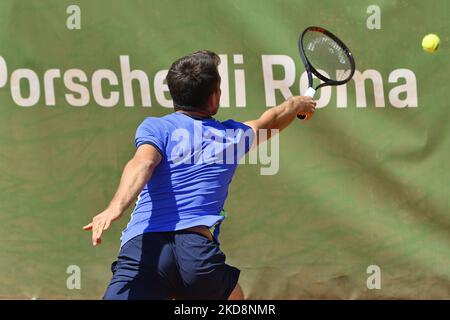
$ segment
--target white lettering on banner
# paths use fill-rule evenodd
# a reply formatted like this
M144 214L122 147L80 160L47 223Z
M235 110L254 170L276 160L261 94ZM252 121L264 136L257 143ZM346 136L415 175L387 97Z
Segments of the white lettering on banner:
M80 97L76 97L73 93L65 95L67 101L70 105L78 107L86 106L89 103L90 97L88 89L84 86L72 80L77 79L81 82L87 83L87 77L84 71L77 69L70 69L65 72L64 77L64 83L67 89L77 94Z
M0 87L4 87L6 84L8 80L7 77L8 73L7 70L7 66L6 62L2 56L0 56Z
M0 55L0 88L9 88L12 100L17 105L23 107L37 106L40 102L47 106L55 106L63 101L57 101L57 97L63 96L70 106L79 107L87 106L91 102L103 107L114 107L122 104L126 107L140 106L145 107L152 107L151 90L154 90L154 97L158 105L165 108L173 108L173 102L170 98L166 77L168 70L160 70L155 73L152 84L146 71L131 68L129 55L120 55L119 60L119 74L112 70L106 69L94 70L91 76L84 71L76 68L65 70L47 69L42 76L30 69L23 69L10 70L4 58ZM346 108L350 105L354 105L358 108L365 108L369 105L384 108L388 101L390 106L401 109L418 107L417 79L413 71L405 68L393 69L384 81L385 76L375 69L356 70L353 79L347 84L335 87L323 87L316 93L317 108L324 108L333 104L332 98L336 96L336 108ZM299 77L293 59L286 55L261 55L265 101L267 107L275 106L291 96L305 93L308 85L306 72L302 72ZM242 67L244 60L244 54L234 54L231 65L228 60L228 55L220 55L221 61L218 70L221 77L221 107L230 107L230 103L239 108L247 106L245 71ZM233 75L234 97L230 102L230 71ZM371 85L373 97L367 97L366 88ZM62 81L64 92L54 92L60 87ZM275 68L281 68L278 73L274 72ZM344 70L336 70L337 75Z
M245 73L243 69L236 69L235 72L235 79L236 107L245 107L246 105L246 96L245 77ZM233 56L233 60L235 64L242 64L244 63L242 54L238 54Z
M71 265L67 267L66 272L69 275L66 281L66 285L67 289L72 290L76 289L79 290L81 289L81 269L79 266L75 265Z
M218 71L221 78L221 82L220 87L221 90L220 107L230 107L230 95L229 72L228 55L221 54L219 55L220 63L218 67ZM245 73L243 69L235 69L234 71L235 107L246 107L246 92ZM237 65L241 65L244 63L243 54L234 54L233 57L233 63Z
M155 96L159 105L163 107L169 108L173 108L173 102L171 99L167 99L165 93L170 91L169 90L168 86L165 81L168 71L169 70L162 70L158 72L157 72L155 76L154 82L155 92Z
M38 103L40 96L40 91L39 80L37 74L33 71L29 69L17 69L12 73L11 78L11 94L14 101L17 105L24 107L29 107L34 105ZM24 97L22 90L21 83L22 80L25 80L28 84L29 93L28 97Z
M367 7L366 13L371 14L367 19L366 24L367 28L370 30L377 29L377 30L381 29L381 10L379 6L377 5L371 5Z
M77 29L81 29L81 10L79 6L77 5L69 5L66 10L66 13L71 15L67 18L66 23L66 25L67 29L72 30Z
M384 95L383 82L381 75L378 71L374 70L367 70L362 73L356 70L353 79L355 84L356 102L357 107L367 107L367 102L365 88L365 80L370 79L373 84L373 89L376 107L385 107Z
M105 98L103 94L102 87L102 80L107 80L110 86L113 85L118 85L118 81L117 77L113 71L105 69L101 69L94 72L92 76L92 88L94 100L101 106L106 107L112 107L118 104L119 98L119 93L116 91L111 91L109 98Z
M221 82L220 87L221 90L220 107L228 107L230 106L229 97L229 87L228 66L228 60L227 55L219 55L221 61L218 67L218 71L221 78Z
M120 64L122 75L125 105L127 107L134 106L134 102L133 89L132 84L133 80L139 81L142 104L145 107L151 106L150 92L149 85L149 81L147 76L145 72L141 70L135 70L131 71L130 67L129 56L120 56Z
M291 89L295 81L295 66L293 61L289 56L277 55L263 55L262 58L266 105L271 106L277 105L275 94L277 90L281 91L285 99L295 94L301 94L305 92L307 85L307 75L305 70L300 77L300 90L292 94ZM406 83L392 88L389 93L389 103L396 108L413 107L418 107L417 88L417 81L414 72L408 69L396 69L391 72L388 78L388 83L397 83L400 78L405 79ZM371 80L373 86L374 102L374 107L385 107L385 99L383 78L379 71L373 69L369 69L362 72L356 70L353 79L349 84L354 83L356 106L362 108L367 107L367 100L365 88L366 80ZM320 89L317 108L322 108L329 105L332 91L336 89L336 104L338 108L345 108L348 106L347 102L348 84L335 87L324 87ZM276 65L283 67L285 75L283 79L274 79L273 68ZM399 97L402 92L407 96L403 99ZM340 74L343 70L336 70L336 74Z
M276 89L280 91L285 99L292 97L293 95L289 88L294 84L295 80L295 64L291 57L284 55L262 55L262 62L264 82L266 105L269 106L275 106L277 105L275 93ZM273 67L275 64L284 68L285 74L284 79L274 80Z
M55 97L54 84L54 79L59 78L61 77L61 73L59 69L50 69L45 72L44 77L44 84L45 104L48 106L52 106L56 105Z
M381 268L377 265L369 265L366 270L367 274L371 274L367 279L366 284L367 288L371 290L376 289L381 289Z
M417 84L415 74L411 70L405 69L397 69L390 74L388 79L389 83L397 83L400 78L405 78L406 83L393 88L389 93L389 98L390 102L393 106L397 108L412 107L418 107L417 88ZM398 96L405 91L406 95L403 100Z

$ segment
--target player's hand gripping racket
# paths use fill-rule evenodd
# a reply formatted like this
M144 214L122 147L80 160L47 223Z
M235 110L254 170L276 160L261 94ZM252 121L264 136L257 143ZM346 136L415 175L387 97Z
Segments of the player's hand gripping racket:
M308 88L304 95L310 97L314 97L316 91L320 88L326 86L337 86L347 83L353 77L355 70L355 62L352 54L346 45L332 33L320 27L311 26L305 29L300 35L298 45L301 58L305 66L308 78ZM313 88L313 74L323 82ZM306 115L302 114L297 116L300 119L305 119Z

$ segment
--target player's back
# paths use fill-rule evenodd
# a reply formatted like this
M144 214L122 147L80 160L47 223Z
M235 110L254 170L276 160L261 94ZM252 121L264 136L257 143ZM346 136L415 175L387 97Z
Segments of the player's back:
M162 154L162 160L155 169L150 180L144 187L140 194L130 221L122 236L122 245L127 241L137 235L147 232L171 231L184 229L199 225L213 226L224 219L221 213L223 205L228 193L228 187L231 182L239 160L248 150L253 138L253 132L249 127L242 123L231 120L221 122L212 118L200 119L192 117L180 112L176 112L160 118L147 117L137 129L135 143L137 148L143 144L151 144Z

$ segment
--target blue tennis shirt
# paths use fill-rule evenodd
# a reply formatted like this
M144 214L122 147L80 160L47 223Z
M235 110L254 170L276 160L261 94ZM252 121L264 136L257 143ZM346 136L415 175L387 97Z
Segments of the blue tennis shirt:
M232 120L221 122L212 118L202 119L196 119L180 112L176 112L160 118L149 117L144 120L137 129L135 139L136 148L144 144L149 144L153 146L161 153L162 159L159 165L155 168L151 178L144 187L138 198L130 221L122 234L121 243L122 247L129 239L147 232L159 232L180 230L195 226L203 225L212 229L214 237L218 242L219 226L225 217L223 207L228 194L228 188L240 159L248 152L254 137L254 133L250 127L242 123Z

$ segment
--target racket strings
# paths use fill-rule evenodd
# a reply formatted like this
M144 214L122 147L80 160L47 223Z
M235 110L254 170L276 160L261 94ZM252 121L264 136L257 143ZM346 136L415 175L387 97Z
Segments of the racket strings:
M303 39L303 46L305 55L312 67L313 67L324 77L334 81L342 81L348 79L351 74L351 63L346 51L335 41L321 32L311 31L305 33Z

